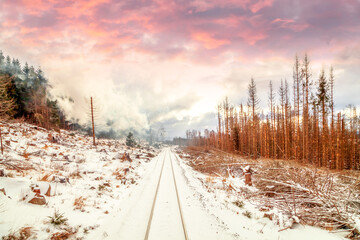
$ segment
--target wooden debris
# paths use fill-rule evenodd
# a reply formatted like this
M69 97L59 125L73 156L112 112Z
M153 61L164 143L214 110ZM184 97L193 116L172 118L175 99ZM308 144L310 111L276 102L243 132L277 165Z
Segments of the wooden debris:
M52 179L52 182L67 184L67 183L70 184L69 178L68 177L58 176L54 175Z
M132 162L132 159L131 159L129 154L125 152L122 157L121 160L123 161L127 161Z
M43 195L39 194L36 194L29 202L29 203L37 205L45 205L46 203L46 199Z
M45 196L46 196L50 197L51 195L51 187L50 183L47 191L46 190Z
M245 184L249 186L252 186L252 178L251 180L252 171L250 167L251 166L247 166L242 170L244 171L245 179Z

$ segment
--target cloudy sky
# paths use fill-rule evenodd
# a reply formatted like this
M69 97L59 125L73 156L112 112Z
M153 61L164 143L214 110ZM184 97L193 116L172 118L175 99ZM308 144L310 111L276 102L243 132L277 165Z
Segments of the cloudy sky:
M164 126L169 137L184 135L186 129L216 128L215 110L218 103L227 95L234 104L245 103L247 98L247 85L251 77L255 79L262 105L267 106L268 83L271 79L277 88L282 78L292 82L292 67L295 54L309 53L314 80L323 66L327 70L331 64L335 67L336 87L336 107L340 110L350 103L358 105L360 98L360 0L156 0L0 0L0 48L4 53L36 66L41 66L53 87L52 94L56 96L69 95L75 100L74 104L61 102L69 115L87 121L87 98L95 96L99 122L111 121L113 127L120 130L132 128L138 130Z

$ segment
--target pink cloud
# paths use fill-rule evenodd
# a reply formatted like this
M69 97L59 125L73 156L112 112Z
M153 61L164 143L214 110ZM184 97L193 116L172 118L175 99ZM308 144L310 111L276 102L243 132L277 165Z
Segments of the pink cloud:
M299 23L292 19L282 19L278 18L274 20L271 23L278 26L282 28L285 28L293 30L295 32L300 32L308 28L311 25L304 23Z
M266 32L267 25L266 20L263 19L261 15L256 15L247 18L243 16L238 16L232 15L230 17L216 21L218 23L224 26L224 28L229 28L226 32L229 37L232 38L240 37L242 41L243 41L252 46L253 46L259 41L265 39L268 35ZM238 29L236 35L234 35L234 29Z
M10 28L18 26L22 23L21 22L20 20L6 20L1 23L2 27L6 28Z
M202 43L203 46L208 49L214 49L219 47L230 43L230 41L225 39L219 39L215 38L210 34L206 32L197 32L192 34L192 38L197 41L201 43Z
M255 3L250 5L249 9L254 13L256 13L262 9L266 7L268 7L272 6L273 2L273 0L260 0Z
M60 14L60 17L65 18L77 18L83 15L87 16L91 16L93 12L93 11L97 6L101 4L110 2L110 0L68 0L66 5L60 7L56 7L57 12ZM61 0L55 0L53 1L58 3L58 4L62 2Z
M231 15L229 16L224 18L216 19L213 21L216 23L224 26L225 27L236 28L241 24L242 26L242 22L244 22L248 20L249 19L244 16L241 16Z
M259 41L267 38L268 36L267 34L260 32L253 31L251 30L247 30L249 31L244 31L239 33L238 36L239 36L247 43L252 46L253 46Z
M51 8L52 4L53 3L41 0L21 0L19 4L20 4L21 7L25 8L27 14L36 15L36 16L40 15L45 11L50 8Z
M251 5L252 0L224 0L220 1L216 0L210 0L206 1L202 0L196 0L191 2L191 6L195 7L196 9L196 11L201 11L199 12L206 11L215 7L219 7L223 8L230 7L240 7L244 9L246 9L247 8L250 3Z
M52 45L56 46L57 42L65 42L74 35L95 46L93 50L105 54L112 55L112 51L141 51L145 54L151 54L155 57L174 59L184 59L207 62L229 52L237 53L241 52L250 56L255 56L269 51L281 53L290 51L294 52L301 51L305 49L322 48L334 40L339 44L350 38L357 41L360 37L358 13L360 9L360 3L351 0L347 0L347 4L352 8L345 7L336 0L330 0L326 5L321 1L303 0L296 9L287 0L201 0L176 2L163 0L125 0L121 1L111 0L2 0L0 4L0 8L2 12L0 30L11 32L13 38L19 40L25 50L28 45L39 46L46 43L50 50ZM155 41L144 41L144 36L150 36ZM121 44L126 44L126 50L121 50ZM8 40L0 37L0 42Z

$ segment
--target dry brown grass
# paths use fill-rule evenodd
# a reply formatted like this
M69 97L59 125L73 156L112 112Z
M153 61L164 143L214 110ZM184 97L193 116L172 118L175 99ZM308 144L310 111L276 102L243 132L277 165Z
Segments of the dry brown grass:
M99 181L104 179L104 177L103 176L99 176L97 177L93 180Z
M53 170L58 172L65 171L65 165L61 162L56 161L52 161L50 164L50 168L53 169Z
M69 178L75 179L82 178L80 171L78 169L74 171L69 174Z
M15 171L20 173L34 169L33 165L27 161L19 160L15 159L7 158L8 159L0 160L0 166L6 167L4 168L6 169L15 170Z
M116 179L119 180L123 179L124 177L123 173L124 173L122 169L118 168L112 173L113 177L114 175Z
M233 165L242 165L249 164L249 162L243 162L238 156L214 149L209 149L202 147L188 147L183 150L186 154L190 155L189 164L196 170L211 176L215 176L218 174L226 174L226 171L222 171L228 166Z
M23 227L18 230L14 232L10 233L7 235L2 237L3 240L23 240L32 239L36 239L36 234L33 229L32 227Z
M77 231L73 229L69 228L65 229L64 231L60 232L53 233L50 239L53 240L64 240L68 239L77 233Z
M24 152L20 155L23 157L27 160L29 160L30 155L25 149Z
M49 182L53 179L49 178L55 173L53 172L49 173L46 173L43 175L39 177L38 181L42 181Z
M85 202L86 200L87 199L81 196L77 198L76 197L73 204L75 208L76 209L82 211L84 211L84 207L86 206Z

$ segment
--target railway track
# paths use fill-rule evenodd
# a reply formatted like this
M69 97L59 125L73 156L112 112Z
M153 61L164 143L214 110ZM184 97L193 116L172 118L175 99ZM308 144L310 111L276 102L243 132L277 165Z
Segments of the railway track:
M188 236L185 223L178 189L174 169L172 155L170 149L167 149L168 153L164 155L161 170L160 172L156 189L152 204L152 206L150 214L144 239L146 240L151 239L151 231L154 224L154 216L157 204L160 204L158 200L159 196L159 189L161 189L161 184L165 184L164 181L165 181L163 177L164 173L167 174L168 180L169 180L168 174L170 174L173 181L173 187L175 191L176 197L178 215L180 218L181 226L183 235L183 239L188 240ZM161 193L164 195L171 193L171 191ZM174 219L163 219L163 221L170 221ZM160 205L158 209L161 207ZM165 165L165 170L164 168Z

